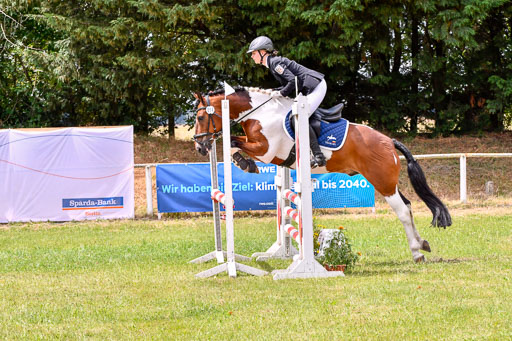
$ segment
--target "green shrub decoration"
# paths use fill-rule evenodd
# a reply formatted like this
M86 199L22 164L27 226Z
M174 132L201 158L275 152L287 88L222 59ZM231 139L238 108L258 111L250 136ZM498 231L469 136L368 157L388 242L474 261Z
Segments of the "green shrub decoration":
M329 245L324 250L323 256L318 256L320 245L318 240L321 230L326 226L314 224L314 247L317 260L323 265L333 266L340 265L346 265L346 271L352 269L358 259L359 253L357 254L353 251L350 243L344 232L344 227L340 226L334 233Z

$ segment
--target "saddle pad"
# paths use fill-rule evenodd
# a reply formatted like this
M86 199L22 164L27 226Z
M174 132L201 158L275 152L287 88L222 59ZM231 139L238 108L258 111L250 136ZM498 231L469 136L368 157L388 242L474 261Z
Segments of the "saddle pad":
M343 118L336 122L328 123L321 120L321 132L318 138L319 145L324 148L331 150L339 150L343 145L345 141L348 130L349 125L349 121ZM291 140L295 140L295 134L291 126L289 118L291 110L286 116L283 122L283 126L285 131L287 135Z

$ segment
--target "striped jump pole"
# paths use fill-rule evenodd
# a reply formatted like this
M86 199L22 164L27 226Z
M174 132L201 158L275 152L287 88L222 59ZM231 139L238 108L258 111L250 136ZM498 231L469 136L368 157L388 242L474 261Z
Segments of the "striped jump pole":
M220 187L212 182L212 200L217 206L220 201L225 207L226 219L226 238L227 250L226 254L227 262L220 264L213 268L204 271L196 275L196 277L204 278L213 276L223 272L227 272L229 277L236 277L238 271L244 272L252 275L263 276L268 272L255 268L236 262L236 259L250 260L250 258L234 254L234 226L232 178L231 144L230 129L229 100L225 99L222 102L222 124L223 146L224 182L225 193L223 193L217 189ZM214 223L218 218L214 217ZM214 208L214 214L217 212Z
M299 236L299 231L293 225L289 224L288 224L284 226L286 233L288 233L291 238L293 238L300 246L301 242Z
M218 189L213 189L211 192L211 196L212 200L213 200L224 205L225 205L225 198L226 198L225 194Z
M289 217L293 220L298 223L300 223L299 216L299 211L289 206L285 207L284 206L284 210Z
M287 189L283 192L283 196L287 199L294 203L296 206L300 206L300 198L296 193L289 189Z

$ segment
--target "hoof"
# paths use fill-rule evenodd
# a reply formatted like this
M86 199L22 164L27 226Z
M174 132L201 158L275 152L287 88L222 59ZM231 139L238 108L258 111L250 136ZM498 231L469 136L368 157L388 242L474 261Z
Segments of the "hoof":
M423 255L421 255L417 257L413 260L417 263L422 263L426 262L425 256Z
M424 240L422 244L421 250L428 252L431 252L431 249L429 245L428 241Z
M248 170L249 173L254 173L258 174L259 172L259 170L254 160L248 160L249 167Z
M245 160L241 160L237 162L235 162L235 165L245 172L248 172L249 170L249 163Z
M248 171L249 166L249 162L238 152L237 152L232 155L232 157L234 162L237 167L246 172Z

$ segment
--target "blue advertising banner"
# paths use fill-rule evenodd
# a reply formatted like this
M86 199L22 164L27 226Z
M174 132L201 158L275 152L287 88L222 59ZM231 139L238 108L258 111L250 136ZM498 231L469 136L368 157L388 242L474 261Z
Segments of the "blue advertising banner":
M208 212L212 210L211 199L210 167L209 163L194 163L192 164L179 164L157 165L156 170L157 197L158 211L162 213L179 212ZM330 173L328 174L313 174L314 183L313 202L313 208L373 207L375 204L374 188L362 175L350 176L338 173ZM233 179L233 194L235 205L235 210L267 210L276 209L276 190L274 182L277 166L257 162L260 174L249 174L232 165ZM218 164L219 190L223 191L223 163ZM291 175L295 180L295 170Z

